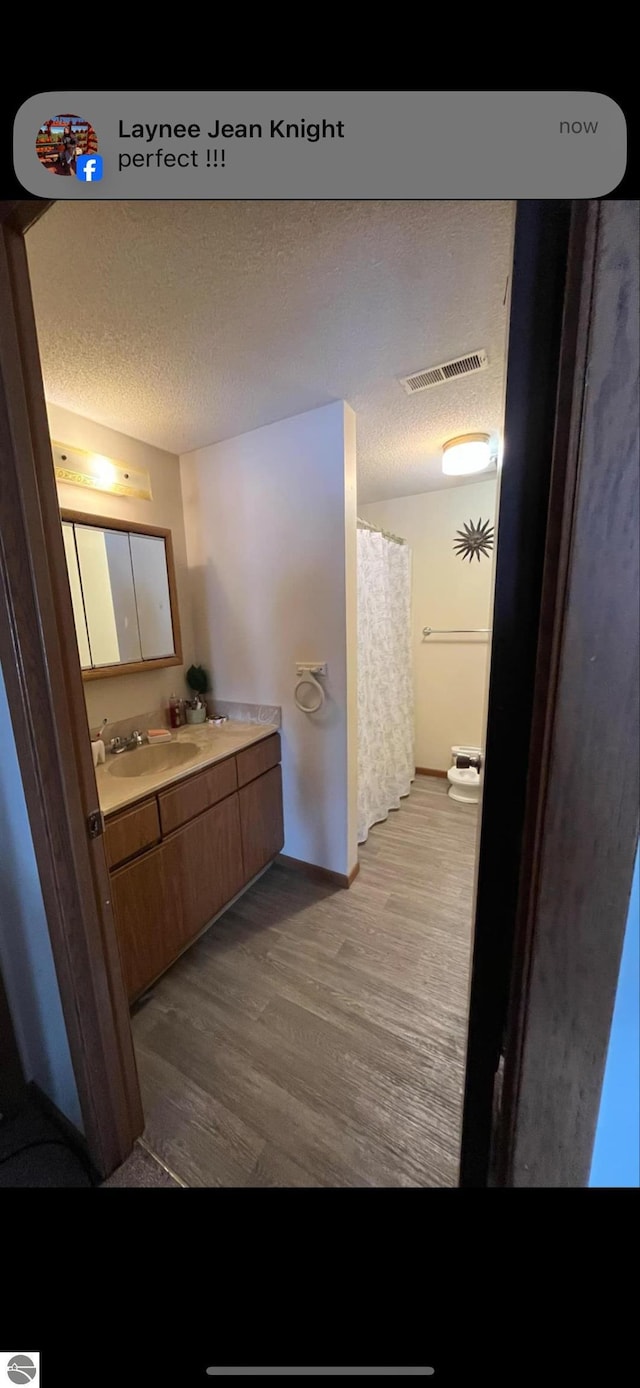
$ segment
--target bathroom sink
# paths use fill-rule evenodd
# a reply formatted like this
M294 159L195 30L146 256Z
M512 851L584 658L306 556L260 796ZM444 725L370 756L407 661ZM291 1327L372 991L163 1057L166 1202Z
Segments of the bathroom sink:
M196 754L201 750L196 743L189 742L178 742L156 746L147 745L120 753L109 759L108 770L110 775L120 778L129 778L175 770L190 763Z

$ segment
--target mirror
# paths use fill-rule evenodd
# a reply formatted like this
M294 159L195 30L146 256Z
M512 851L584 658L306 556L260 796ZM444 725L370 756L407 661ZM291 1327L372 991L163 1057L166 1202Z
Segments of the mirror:
M182 659L173 557L170 531L62 510L62 528L80 661L84 678L88 679L180 664Z

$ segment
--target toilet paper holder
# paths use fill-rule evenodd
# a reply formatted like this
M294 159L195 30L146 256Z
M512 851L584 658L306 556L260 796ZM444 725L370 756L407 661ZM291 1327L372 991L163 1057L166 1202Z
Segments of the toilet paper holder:
M318 680L318 676L323 677L327 675L327 662L296 662L296 669L297 682L294 689L294 701L298 709L306 713L315 713L321 709L325 701L325 692ZM301 692L306 686L310 691L310 695L306 698L302 696Z

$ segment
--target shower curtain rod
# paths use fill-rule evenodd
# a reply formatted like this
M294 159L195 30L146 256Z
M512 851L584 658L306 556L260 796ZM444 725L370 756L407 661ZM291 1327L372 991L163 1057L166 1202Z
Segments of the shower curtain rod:
M384 538L401 545L405 545L408 543L405 539L372 524L358 517L357 520L357 527L368 530L372 532L381 534Z

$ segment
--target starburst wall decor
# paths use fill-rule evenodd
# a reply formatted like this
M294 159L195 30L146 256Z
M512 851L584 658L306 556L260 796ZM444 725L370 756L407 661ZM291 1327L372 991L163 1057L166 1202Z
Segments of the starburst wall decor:
M488 556L494 544L494 528L489 520L482 522L480 518L475 526L473 521L464 524L464 528L456 532L453 545L454 550L462 560L468 559L471 564L474 556L480 561L481 556Z

